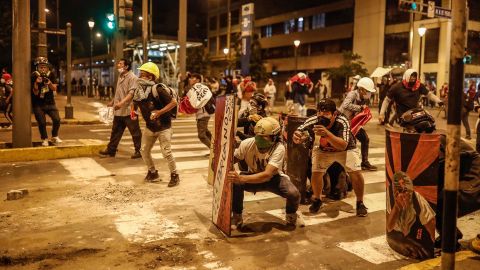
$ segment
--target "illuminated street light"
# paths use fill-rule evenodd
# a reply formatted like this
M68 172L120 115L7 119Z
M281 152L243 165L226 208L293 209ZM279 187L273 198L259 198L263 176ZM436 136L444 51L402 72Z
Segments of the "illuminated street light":
M420 25L418 29L418 33L420 37L423 37L425 34L427 30L425 26L424 25Z
M97 38L101 38L102 36L103 35L99 32L97 32L96 35Z
M293 41L295 48L295 71L297 74L298 70L298 47L299 47L301 42L299 41L301 40L294 40L294 43Z
M88 93L88 97L93 97L93 73L92 68L93 62L92 64L93 52L93 44L92 31L95 24L95 23L92 18L88 20L88 24L90 31L90 64L89 73L90 77L89 79L90 83L90 87Z
M418 80L421 80L422 75L421 71L422 59L422 53L423 41L423 37L426 33L427 30L425 26L423 24L418 27L418 33L420 37L420 42L419 55L419 59L418 76Z
M142 15L141 17L140 15L138 18L139 21L142 21L143 19Z
M297 47L298 48L301 42L299 41L301 40L294 40L294 44L296 48Z
M223 51L224 54L227 55L228 55L229 51L229 48L224 48Z
M44 9L46 13L49 13L51 11L47 8Z

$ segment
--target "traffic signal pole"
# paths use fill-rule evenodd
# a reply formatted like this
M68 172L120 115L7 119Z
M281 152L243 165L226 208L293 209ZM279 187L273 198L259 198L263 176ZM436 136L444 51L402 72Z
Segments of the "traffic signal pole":
M180 0L179 3L179 24L178 33L179 55L179 69L182 81L185 78L186 74L186 58L187 24L187 0Z
M460 160L460 130L464 71L464 65L463 60L466 43L467 25L467 0L459 0L457 1L452 1L452 38L450 58L450 89L448 96L447 135L447 141L445 163L445 182L443 194L444 202L443 206L442 247L441 270L450 270L455 268L455 256L457 239L456 234L458 195Z
M31 60L30 7L30 1L18 0L14 0L12 7L13 8L12 15L13 20L12 29L12 38L13 76L15 82L13 96L13 112L15 117L13 119L12 140L14 148L27 147L32 147L31 136L31 105L30 101L31 81Z
M148 60L148 33L149 35L148 26L149 21L148 10L148 0L142 0L142 39L143 59L143 63L146 63Z
M39 30L38 35L37 52L37 56L47 57L47 34ZM46 4L46 0L38 0L38 27L39 29L46 28L46 10L45 12Z

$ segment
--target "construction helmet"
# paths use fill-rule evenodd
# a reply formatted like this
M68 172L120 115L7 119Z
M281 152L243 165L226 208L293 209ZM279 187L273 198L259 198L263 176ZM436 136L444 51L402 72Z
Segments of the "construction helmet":
M271 117L266 117L261 119L255 124L254 131L255 135L266 136L278 135L280 133L281 127L278 121L275 119Z
M42 57L37 57L34 62L37 66L41 64L49 65L48 59L45 57L40 56Z
M151 62L146 62L148 63L144 63L138 70L147 72L153 75L154 75L155 79L158 79L160 76L160 72L158 67L155 63Z
M357 87L360 88L360 87L372 93L376 92L376 89L375 89L373 80L367 77L364 77L360 79L357 84Z

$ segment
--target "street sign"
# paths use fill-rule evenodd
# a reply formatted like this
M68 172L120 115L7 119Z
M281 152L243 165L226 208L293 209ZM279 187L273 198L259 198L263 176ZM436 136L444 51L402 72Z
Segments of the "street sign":
M31 32L33 33L37 33L39 32L48 34L61 35L66 35L66 30L62 29L44 28L31 28Z
M451 17L451 9L446 9L439 7L435 7L435 17L448 18L450 19Z
M434 18L435 14L435 1L428 1L427 16L430 18Z

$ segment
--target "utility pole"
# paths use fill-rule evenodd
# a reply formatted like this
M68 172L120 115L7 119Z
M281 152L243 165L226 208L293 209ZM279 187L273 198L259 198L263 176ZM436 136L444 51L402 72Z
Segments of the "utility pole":
M179 55L179 71L181 76L181 80L185 79L186 73L186 58L187 24L187 0L179 0L179 26L178 33Z
M39 16L38 21L38 27L40 31L38 33L37 54L37 56L47 57L48 56L47 49L47 35L46 33L41 31L42 28L46 28L46 14L45 10L46 6L46 0L38 0L38 12ZM23 17L25 15L19 15Z
M56 0L56 28L59 29L59 4L60 0ZM59 35L57 35L57 53L59 49L60 48Z
M31 74L31 61L30 6L30 1L18 0L14 0L12 15L13 20L12 29L12 44L13 68L13 78L15 78L15 90L13 93L13 112L15 116L13 120L12 140L14 148L27 147L32 147L31 136L31 106L30 102L31 80L30 76Z
M452 1L452 40L450 58L450 90L448 94L448 105L447 128L447 140L445 164L445 182L443 194L444 202L443 206L442 237L442 247L441 270L451 270L455 269L456 235L457 211L458 200L457 202L459 181L460 155L460 128L463 87L464 69L463 59L466 45L467 23L467 0L459 0L457 1Z
M114 12L117 24L117 29L114 33L113 40L113 49L114 55L113 53L114 64L113 68L114 72L114 84L115 86L118 79L118 72L115 72L116 68L116 65L120 59L124 57L123 52L123 35L122 30L119 30L119 19L118 21L119 15L119 5L118 0L113 0L114 4Z
M231 75L230 66L229 68L230 62L229 64L231 53L231 0L227 0L227 12L228 16L227 23L227 43L228 53L226 57L227 57L227 71L228 75Z
M149 33L148 28L149 19L148 12L148 0L142 0L142 38L143 58L143 63L149 62L148 61L148 37Z
M65 82L67 86L67 103L65 107L65 119L73 119L73 106L71 102L71 66L72 68L71 59L71 23L67 23L66 26L67 51L66 68L66 77ZM57 37L58 39L58 34Z

